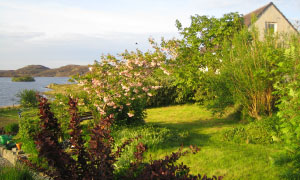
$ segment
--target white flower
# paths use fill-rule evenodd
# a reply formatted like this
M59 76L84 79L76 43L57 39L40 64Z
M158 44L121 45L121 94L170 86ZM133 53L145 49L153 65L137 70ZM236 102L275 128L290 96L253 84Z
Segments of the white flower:
M134 115L135 114L129 113L127 113L129 117L133 117Z

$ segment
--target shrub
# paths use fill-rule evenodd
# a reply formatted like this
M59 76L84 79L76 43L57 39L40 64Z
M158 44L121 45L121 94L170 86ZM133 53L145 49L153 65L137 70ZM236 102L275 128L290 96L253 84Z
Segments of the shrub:
M27 110L22 112L22 116L19 122L19 131L16 137L19 141L23 143L22 148L23 151L27 153L32 155L33 156L37 156L37 152L35 146L33 137L34 137L39 130L39 123L38 110L36 109L29 109Z
M143 119L145 115L146 100L147 96L152 96L155 89L160 88L156 84L155 80L150 78L158 68L164 68L161 66L165 56L159 52L151 52L143 53L137 50L137 52L126 52L120 55L121 59L120 60L111 55L103 56L101 62L97 62L92 66L90 68L90 72L78 78L79 85L83 86L88 102L87 106L99 116L94 118L100 119L109 115L114 113L115 123L125 125L123 124L144 123Z
M11 123L7 125L4 127L5 134L6 133L13 134L17 134L19 130L19 126L18 123Z
M157 76L159 88L154 91L153 96L149 97L147 97L147 101L146 106L149 107L156 107L172 105L180 103L186 103L183 101L179 101L178 96L177 88L174 84L174 80L171 76L167 76L161 73L162 72L157 72L156 71L155 76Z
M32 89L25 89L23 90L19 92L18 92L16 96L19 98L19 103L22 105L20 106L27 107L36 107L38 103L37 99L36 98L37 91Z
M232 141L238 143L242 143L263 144L269 144L279 140L279 131L277 127L279 123L278 117L274 116L275 117L266 118L259 121L255 121L248 124L244 126L234 128L226 130L222 133L222 139L226 141Z

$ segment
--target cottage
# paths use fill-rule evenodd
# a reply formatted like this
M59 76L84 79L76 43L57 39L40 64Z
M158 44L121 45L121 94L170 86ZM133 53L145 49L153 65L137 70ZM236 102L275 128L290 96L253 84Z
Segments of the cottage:
M254 11L249 13L244 16L244 24L250 29L253 25L258 28L258 30L260 33L260 38L262 39L263 38L265 33L267 32L276 33L294 33L298 32L297 30L281 12L271 1L270 3ZM253 17L256 17L256 21L252 24L252 21L251 21Z

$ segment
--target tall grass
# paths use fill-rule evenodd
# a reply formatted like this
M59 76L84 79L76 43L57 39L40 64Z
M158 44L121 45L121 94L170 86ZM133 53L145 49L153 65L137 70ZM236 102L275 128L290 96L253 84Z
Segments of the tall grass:
M29 169L24 166L19 165L15 167L0 167L0 180L34 180L33 175L33 174Z

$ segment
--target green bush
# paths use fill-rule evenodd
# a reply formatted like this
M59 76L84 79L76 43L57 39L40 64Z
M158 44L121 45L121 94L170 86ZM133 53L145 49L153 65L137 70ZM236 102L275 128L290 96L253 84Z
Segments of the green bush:
M13 77L12 80L14 82L31 82L36 80L32 77L28 76L23 76L25 77Z
M7 125L4 127L5 134L6 133L13 134L17 134L19 130L19 126L18 123L11 123Z
M37 107L38 103L36 98L36 94L39 93L35 90L31 89L27 90L29 89L25 89L23 90L19 92L18 92L16 96L19 98L19 104L20 102L21 106L26 107Z
M269 117L271 118L266 118L261 120L252 122L246 125L226 130L222 133L222 139L226 141L232 141L237 143L241 143L262 144L270 144L274 142L279 140L279 132L277 128L278 124L278 118L276 117Z
M147 101L146 106L149 107L158 107L171 105L178 104L177 99L178 95L177 88L173 83L174 83L174 79L172 79L172 77L164 75L158 75L160 79L159 82L159 84L160 88L156 90L153 96L147 98ZM183 103L185 102L181 102L179 103Z
M283 72L283 74L276 84L276 93L281 97L277 104L278 110L277 115L280 120L280 129L282 134L282 138L285 143L286 154L288 154L289 163L279 166L286 166L290 167L284 174L285 178L292 179L300 179L300 155L299 151L300 147L300 110L299 112L300 106L300 75L300 38L299 34L290 39L286 38L288 46L283 54L286 60L277 65L279 66L277 71Z
M1 167L0 170L0 180L34 180L33 175L33 174L29 169L24 166L17 166L15 167Z
M39 118L37 114L38 114L38 109L28 109L22 113L22 117L19 122L19 131L16 137L19 141L23 143L22 148L24 151L25 152L29 154L37 154L37 153L34 142L33 137L38 131L39 129Z

